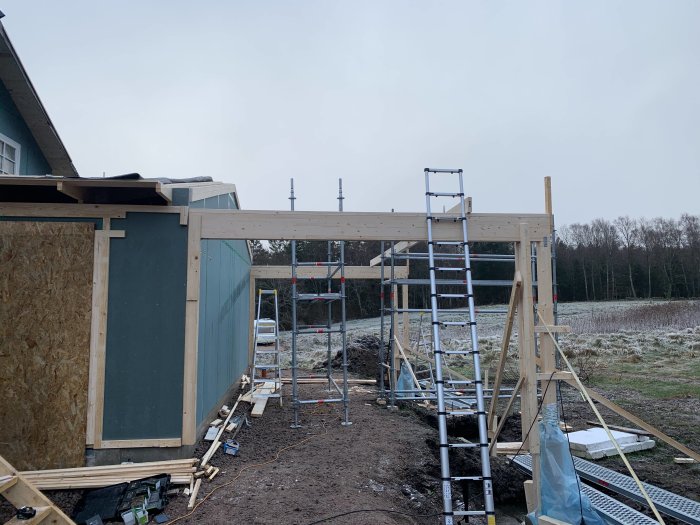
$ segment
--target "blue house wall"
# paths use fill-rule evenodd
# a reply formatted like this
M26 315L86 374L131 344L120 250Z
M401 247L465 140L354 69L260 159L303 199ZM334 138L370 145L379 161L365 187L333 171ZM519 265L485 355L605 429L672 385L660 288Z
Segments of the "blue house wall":
M32 134L21 115L4 84L0 80L0 133L20 144L20 158L19 175L42 175L51 173L51 168L41 151Z
M197 378L197 426L201 424L214 407L218 407L231 386L235 385L248 366L248 331L249 313L248 294L251 262L246 241L202 240L201 249L200 284L200 305ZM192 208L221 209L237 209L236 204L231 193L189 203Z
M127 232L124 238L112 239L110 244L103 433L103 440L166 438L179 438L182 433L182 400L184 357L184 337L186 290L187 229L179 224L179 214L137 213L131 212L125 219L112 220L112 228Z

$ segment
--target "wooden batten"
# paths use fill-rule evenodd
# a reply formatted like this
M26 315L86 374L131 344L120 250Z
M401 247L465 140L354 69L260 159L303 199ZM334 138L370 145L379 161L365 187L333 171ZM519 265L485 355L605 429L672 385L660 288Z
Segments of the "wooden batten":
M183 409L182 432L182 445L194 445L196 441L196 407L197 379L197 353L199 330L199 304L200 282L201 248L201 217L195 215L189 217L188 231L187 274L185 333L184 367L183 374Z
M95 448L101 448L105 374L106 336L107 318L109 270L109 255L110 239L108 230L95 231L92 302L90 348L88 402L86 438L86 444ZM109 218L105 218L103 224L109 228Z

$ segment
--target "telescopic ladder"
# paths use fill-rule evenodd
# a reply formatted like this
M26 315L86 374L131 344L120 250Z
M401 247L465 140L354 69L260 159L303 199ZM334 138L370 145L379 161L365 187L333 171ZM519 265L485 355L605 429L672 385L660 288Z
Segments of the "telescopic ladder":
M484 399L483 382L480 365L468 236L467 219L462 169L426 169L425 173L428 249L435 384L438 409L438 421L443 507L443 521L445 525L453 525L455 516L485 516L488 525L495 525L494 503L488 443L487 420ZM479 443L450 443L447 430L446 390L458 383L465 383L443 378L443 355L454 355L471 356L473 361L475 394L479 439ZM466 482L483 482L484 509L469 510L466 495L464 499L464 510L453 510L452 485L454 481L462 485ZM450 469L450 452L460 448L479 448L481 463L481 475L455 475ZM467 326L471 336L471 348L447 351L442 348L440 337L440 329L449 326ZM440 303L456 299L464 303L468 312L468 320L452 321L441 321L439 317ZM453 197L459 200L460 212L458 217L446 217L432 216L431 201L440 197ZM461 222L462 241L434 239L433 227L436 222L445 221ZM457 175L459 183L459 192L431 192L431 177L443 177ZM437 266L436 261L443 260L442 246L461 247L458 265ZM445 274L457 277L465 285L463 293L440 292L441 288L446 287L456 279L438 279ZM449 401L453 402L455 393L450 392ZM473 401L464 399L466 403Z
M254 346L251 385L251 392L255 391L256 387L268 383L274 383L274 389L262 388L263 393L255 395L271 398L279 398L281 407L282 403L282 381L279 336L279 317L278 294L276 289L268 290L259 289L256 319L254 325ZM265 298L272 296L274 303L274 328L270 319L261 316L263 302ZM264 342L270 342L270 328L274 329L273 348L269 350L258 348Z

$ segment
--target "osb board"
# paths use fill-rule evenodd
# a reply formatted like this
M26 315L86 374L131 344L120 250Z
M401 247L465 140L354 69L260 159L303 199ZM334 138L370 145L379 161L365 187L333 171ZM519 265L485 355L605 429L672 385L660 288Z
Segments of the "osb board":
M94 223L44 222L0 222L0 454L20 470L84 466L92 286Z

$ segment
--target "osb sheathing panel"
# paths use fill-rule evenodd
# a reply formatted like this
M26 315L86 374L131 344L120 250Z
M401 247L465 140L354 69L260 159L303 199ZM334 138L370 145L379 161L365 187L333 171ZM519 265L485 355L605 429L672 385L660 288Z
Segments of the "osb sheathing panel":
M0 454L18 469L34 469L76 467L84 464L92 284L94 223L5 222L0 221Z

